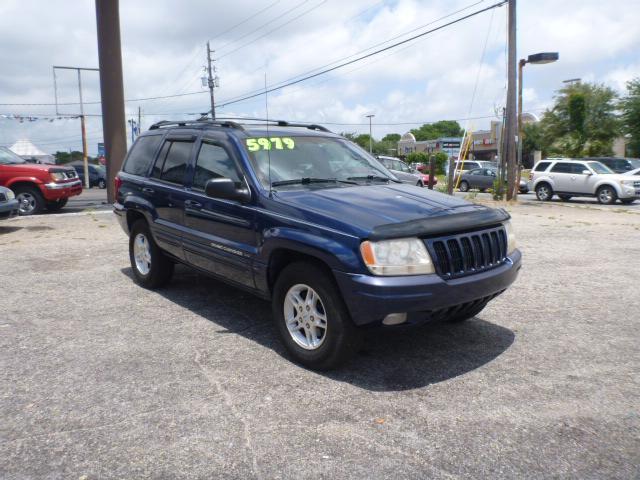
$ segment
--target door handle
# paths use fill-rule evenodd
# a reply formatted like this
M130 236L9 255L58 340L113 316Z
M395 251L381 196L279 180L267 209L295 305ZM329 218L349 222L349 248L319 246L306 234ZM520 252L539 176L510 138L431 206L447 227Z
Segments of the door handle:
M202 206L202 204L198 202L190 200L186 200L185 202L185 206L187 207L194 208L201 208Z
M155 193L155 190L151 188L147 187L142 188L142 190L143 193L151 194Z

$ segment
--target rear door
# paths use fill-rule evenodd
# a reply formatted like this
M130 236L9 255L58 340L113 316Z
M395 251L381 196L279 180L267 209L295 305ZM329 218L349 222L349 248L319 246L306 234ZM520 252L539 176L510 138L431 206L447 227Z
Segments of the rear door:
M257 251L257 238L254 221L255 217L253 209L236 201L208 197L204 192L207 181L213 178L230 178L236 182L236 186L246 186L246 181L240 168L236 148L221 134L207 132L198 146L191 171L192 175L189 184L189 197L184 206L185 229L184 242L185 257L188 262L227 280L253 288L255 286L252 269L252 263Z
M187 134L169 134L166 138L155 162L148 180L142 190L143 194L154 206L156 215L152 227L155 239L161 248L179 258L184 258L182 246L182 239L184 228L184 207L188 194L185 189L185 181L187 173L187 169L192 157L195 143L195 136Z
M572 192L572 190L575 186L572 181L571 177L573 174L572 164L568 162L561 162L561 161L554 164L550 170L549 176L553 181L554 185L553 189L557 192Z

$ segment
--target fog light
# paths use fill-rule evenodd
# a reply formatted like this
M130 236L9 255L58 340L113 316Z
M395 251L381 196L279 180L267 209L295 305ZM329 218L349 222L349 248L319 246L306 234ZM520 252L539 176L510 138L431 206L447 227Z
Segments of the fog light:
M406 322L407 317L407 313L393 313L388 315L383 319L382 323L385 325L397 325Z

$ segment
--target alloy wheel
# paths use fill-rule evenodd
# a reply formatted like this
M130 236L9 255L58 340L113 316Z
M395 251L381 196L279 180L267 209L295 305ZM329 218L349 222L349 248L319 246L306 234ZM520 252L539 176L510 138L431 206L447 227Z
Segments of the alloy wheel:
M600 201L600 202L605 204L612 203L613 197L613 192L608 188L603 188L599 190L598 197Z
M327 318L325 309L322 300L315 290L304 284L296 284L290 288L285 297L284 304L284 318L288 331L295 343L304 349L309 350L314 350L319 348L325 341L327 332Z
M134 257L136 268L142 275L146 275L150 272L151 266L151 254L149 242L147 238L144 234L140 233L136 235L134 242Z
M27 215L31 214L36 208L37 203L36 199L34 195L28 192L20 192L16 197L19 203L19 210L20 214Z

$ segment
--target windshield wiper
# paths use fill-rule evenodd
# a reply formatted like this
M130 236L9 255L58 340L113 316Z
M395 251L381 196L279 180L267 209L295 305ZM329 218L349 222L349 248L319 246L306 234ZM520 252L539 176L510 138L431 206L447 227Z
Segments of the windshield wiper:
M346 179L351 180L367 180L371 181L376 180L380 181L384 181L388 182L394 180L390 178L385 176L375 175L368 175L364 176L359 176L349 177Z
M279 181L271 182L273 187L288 185L293 185L300 184L304 185L314 183L341 183L357 185L357 182L345 180L339 180L336 178L326 178L306 177L302 177L304 178Z

